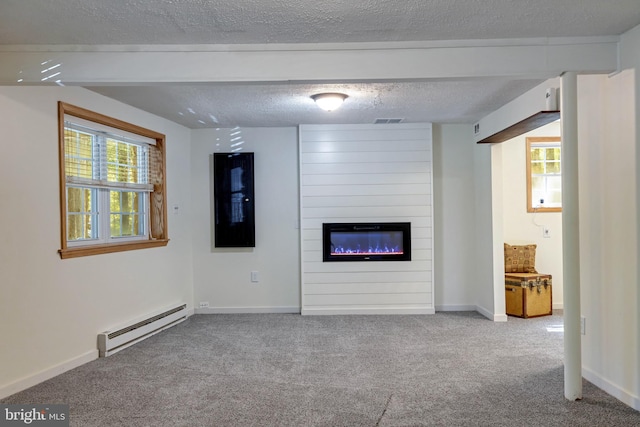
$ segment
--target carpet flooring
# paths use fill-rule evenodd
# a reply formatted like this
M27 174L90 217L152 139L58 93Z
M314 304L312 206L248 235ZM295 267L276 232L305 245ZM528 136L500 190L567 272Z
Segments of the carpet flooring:
M183 323L105 359L99 359L0 401L4 403L69 403L71 426L553 426L640 426L640 414L584 380L583 399L572 403L563 398L562 318L559 314L533 319L510 318L507 323L494 323L474 312L445 312L422 316L307 316L278 314L195 315Z

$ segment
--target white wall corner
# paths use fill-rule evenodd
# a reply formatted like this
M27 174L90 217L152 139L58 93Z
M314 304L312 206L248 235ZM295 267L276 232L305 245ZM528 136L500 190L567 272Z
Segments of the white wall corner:
M506 322L507 320L507 315L505 314L496 314L479 305L476 306L476 311L490 320L496 322Z
M583 365L582 370L582 374L585 379L627 405L640 412L640 396L636 395L609 381Z
M81 355L67 360L61 363L30 375L26 376L8 384L0 386L0 400L7 397L48 380L70 370L97 359L99 355L97 348Z

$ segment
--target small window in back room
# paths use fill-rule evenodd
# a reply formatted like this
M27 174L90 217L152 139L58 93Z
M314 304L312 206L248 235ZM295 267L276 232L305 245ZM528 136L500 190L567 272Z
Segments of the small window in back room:
M527 212L562 212L561 176L561 137L527 137L526 143Z

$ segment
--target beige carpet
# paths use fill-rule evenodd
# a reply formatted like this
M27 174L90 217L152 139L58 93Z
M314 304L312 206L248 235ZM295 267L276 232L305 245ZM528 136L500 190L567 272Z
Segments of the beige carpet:
M82 426L639 426L640 414L585 381L583 401L569 402L563 398L562 317L557 315L525 320L510 317L507 323L492 323L473 311L422 316L307 316L276 314L252 315L198 315L177 326L106 359L99 359L4 400L1 403L69 403L71 425Z

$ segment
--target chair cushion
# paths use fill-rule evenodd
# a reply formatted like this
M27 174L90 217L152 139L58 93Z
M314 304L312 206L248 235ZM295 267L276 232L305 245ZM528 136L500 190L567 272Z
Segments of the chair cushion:
M537 273L535 266L535 259L537 244L519 245L510 245L505 242L504 249L505 273Z

